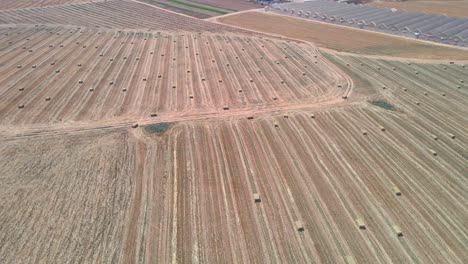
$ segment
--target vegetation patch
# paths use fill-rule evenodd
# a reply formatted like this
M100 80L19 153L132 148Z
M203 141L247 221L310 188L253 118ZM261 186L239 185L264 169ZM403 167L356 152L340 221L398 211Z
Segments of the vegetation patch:
M144 126L143 125L144 130L149 133L157 133L159 134L164 132L171 127L172 123L168 122L164 122L160 123L152 124Z
M395 110L395 107L392 105L382 100L375 100L373 101L368 101L370 104L383 108L387 110Z

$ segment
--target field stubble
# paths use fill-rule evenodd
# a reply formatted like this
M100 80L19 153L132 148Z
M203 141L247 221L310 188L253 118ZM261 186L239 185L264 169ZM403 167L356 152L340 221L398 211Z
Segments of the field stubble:
M466 86L468 75L465 67L458 64L430 64L380 60L333 54L322 55L312 45L255 37L212 34L119 31L57 26L0 28L1 40L0 143L0 179L0 263L47 262L179 263L339 262L374 263L405 262L438 263L466 263L467 209L464 200L466 177L468 96ZM391 111L366 102L383 100L396 107ZM191 118L178 120L178 114L192 114ZM129 126L143 119L146 125ZM211 112L210 118L200 118Z
M287 105L291 102L301 103L329 101L349 92L353 85L341 71L330 63L311 45L254 37L214 34L179 34L159 32L146 33L138 32L123 32L63 27L17 27L0 29L0 33L7 35L0 55L2 72L0 79L3 85L0 91L0 112L4 117L0 122L4 124L25 124L58 123L69 121L91 121L116 119L125 120L149 117L154 115L163 116L167 114L214 113L226 107L230 109L248 109Z

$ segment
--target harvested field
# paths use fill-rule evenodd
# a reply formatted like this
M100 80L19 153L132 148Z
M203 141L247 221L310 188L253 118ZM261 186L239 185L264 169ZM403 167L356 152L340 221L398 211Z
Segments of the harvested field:
M464 249L463 238L467 231L463 224L468 218L463 200L464 177L462 168L466 162L446 140L434 143L432 139L421 138L420 133L424 128L392 114L375 112L371 109L357 108L344 111L320 112L313 121L307 113L295 114L286 120L280 117L248 121L181 125L173 129L167 137L166 151L158 152L159 146L148 147L147 155L154 153L152 158L147 158L147 165L166 172L165 178L149 174L142 177L153 184L146 186L149 199L144 202L152 205L138 223L146 227L134 241L142 241L143 249L135 247L136 258L148 263L157 261L170 262L189 262L197 260L204 263L212 263L221 260L228 263L264 262L339 263L349 256L358 263L405 262L438 263L442 262L463 263L468 257ZM436 147L443 158L434 159L425 147ZM356 218L363 218L367 230L361 231L356 223ZM296 220L304 223L304 232L298 232L295 225ZM397 224L404 235L400 238L391 227ZM253 193L261 194L261 203L254 203ZM401 190L401 197L394 195L394 185ZM361 134L362 128L369 131L368 137ZM380 131L379 126L387 127L388 131ZM278 129L273 126L274 122L280 123Z
M415 11L429 13L437 14L441 14L449 16L453 16L468 17L468 1L464 0L443 0L439 1L425 0L412 0L410 1L399 2L389 1L384 1L374 2L370 4L380 7L395 8L400 10Z
M181 31L210 32L230 32L247 33L240 30L225 26L172 13L156 7L134 1L124 0L120 1L96 2L71 5L16 10L0 11L0 24L31 24L35 25L39 24L48 25L52 24L63 25L71 25L96 28L105 28L128 29Z
M313 46L269 39L210 34L179 34L101 31L72 28L59 28L16 27L1 29L0 33L8 34L0 52L2 74L0 76L0 115L4 116L0 122L4 124L25 124L74 121L121 119L150 117L151 113L165 114L203 112L215 112L227 104L231 110L255 107L280 106L288 102L316 102L333 100L348 92L352 85L340 71L321 56Z
M202 4L200 3L188 1L174 0L137 0L142 2L179 13L190 16L198 18L207 18L221 15L226 14L232 12L229 10L227 10Z
M3 177L1 186L24 186L10 181L28 174L29 170L22 170L25 164L45 175L57 168L67 168L62 176L95 171L96 167L114 168L116 175L125 175L132 171L133 181L120 184L133 187L123 195L125 203L119 205L126 220L110 218L120 229L105 231L125 240L95 241L92 247L107 249L103 254L79 254L81 248L45 256L46 247L55 241L68 248L73 248L74 243L91 243L84 236L68 241L62 235L84 220L77 215L59 227L57 236L44 236L46 230L25 229L29 241L42 242L19 249L12 238L18 231L9 231L2 249L4 259L14 262L30 252L39 259L74 257L91 261L111 259L124 263L185 262L197 261L202 263L225 262L340 262L351 259L358 263L418 262L425 263L464 263L468 260L464 240L468 232L465 226L468 216L466 205L463 201L466 183L467 131L466 123L468 96L463 79L468 79L466 68L456 64L416 64L327 54L326 58L330 59L351 75L366 79L372 92L362 91L359 85L351 95L352 104L345 103L333 109L327 108L298 109L284 108L289 114L258 115L252 120L219 116L212 120L165 123L133 129L127 134L117 127L80 129L76 131L59 127L51 134L50 127L31 133L21 133L21 126L15 135L1 137L0 155L10 158L0 163ZM39 201L34 210L25 210L33 217L23 218L23 226L32 226L51 209ZM76 153L64 160L50 162L65 149L71 148L76 145ZM28 208L27 204L1 208L1 215L16 215L19 208ZM397 109L388 110L366 103L381 98ZM18 203L15 193L10 188L2 192L2 200ZM18 218L0 218L2 227L17 226ZM106 162L101 165L75 161L83 159L93 161L101 160L95 155L105 155ZM82 227L81 232L88 233L102 227L95 224ZM60 147L44 150L52 141ZM71 200L63 199L58 202L76 206ZM86 203L82 210L91 210L91 203ZM260 202L254 202L254 194L260 194ZM109 136L96 136L101 130ZM104 165L116 161L117 167ZM110 210L110 204L100 210ZM132 196L131 207L127 198Z
M466 146L457 144L467 141L468 129L466 124L468 113L468 87L465 82L468 77L468 71L464 65L407 63L392 61L365 59L352 56L335 56L330 55L325 56L339 64L351 74L366 76L366 80L381 91L384 99L411 118L413 122L425 129L427 138L431 138L431 134L437 134L449 138L448 134L459 134L462 138L461 142L446 141L450 143L458 143L451 146L462 157L468 157L468 152Z
M98 262L102 263L121 262L121 255L127 235L129 213L137 183L133 170L135 166L135 144L131 142L125 132L103 134L97 131L86 134L79 133L69 136L52 136L37 140L23 139L0 142L0 149L0 191L0 263L27 263L32 261L39 263L85 263Z
M468 50L437 45L414 40L361 30L349 28L282 15L262 12L263 11L251 11L242 13L230 15L218 18L217 21L225 24L260 32L282 36L312 42L320 47L361 54L380 55L393 56L407 58L434 59L468 59Z
M419 262L426 263L463 263L468 259L463 240L467 232L464 224L468 218L466 206L463 202L466 161L459 153L460 149L466 149L466 134L454 141L440 134L440 140L422 136L447 127L428 128L413 121L419 116L409 116L362 106L333 110L317 110L312 120L309 111L296 111L286 119L280 116L262 117L252 120L240 119L218 122L207 121L176 124L162 135L156 135L139 128L130 133L128 149L137 150L129 153L134 177L138 184L132 183L132 207L122 211L128 215L124 230L127 235L121 244L114 245L103 255L123 263L188 262L212 263L221 260L226 263L255 262L340 262L351 258L357 263ZM28 152L14 157L23 161L51 159L48 155ZM2 175L15 175L16 162L0 165L7 173ZM52 241L44 236L35 249L40 253ZM0 150L3 154L21 145L15 141ZM76 225L80 218L76 217L65 224L63 230ZM4 255L8 260L15 260L15 252L6 251ZM23 221L28 225L34 224L36 218L30 217ZM436 149L439 154L436 158L428 152L428 148ZM254 203L253 193L259 193L262 201ZM62 241L59 236L56 240L66 247L72 240ZM89 228L100 228L93 225L83 227L82 232L90 232ZM5 220L1 226L9 226L17 222ZM296 224L301 221L305 230L298 231ZM359 227L357 218L365 224L365 230ZM402 232L402 237L395 233L394 225ZM98 255L90 255L89 260L99 260ZM40 138L25 140L30 145ZM85 170L93 165L83 165L79 168ZM43 162L36 162L39 171ZM448 121L453 127L456 119ZM12 194L3 196L13 200ZM33 217L40 213L32 210ZM365 135L361 134L363 129L369 132ZM64 255L54 255L59 260ZM6 246L15 247L10 241ZM126 144L120 143L112 149ZM96 247L104 245L98 241Z
M433 45L423 52L414 52L416 57L444 58L440 62L371 56L318 50L313 43L275 38L179 15L133 1L110 1L0 12L1 23L21 23L0 25L0 201L0 263L411 263L467 263L468 207L466 203L468 160L468 68L459 60L448 61L448 55L466 58L462 51ZM399 52L411 57L410 49L423 44L373 33L367 41L347 31L335 39L329 37L334 31L294 24L296 20L275 20L274 26L286 34L286 22L303 33L292 31L292 37L310 36L329 44L347 46L351 52L391 55ZM249 25L265 14L256 12ZM324 34L328 36L317 38L312 32ZM260 23L266 32L273 29Z
M200 3L212 6L230 10L233 11L240 11L258 8L264 7L247 0L193 0L192 2Z
M0 10L20 9L25 8L44 7L58 5L63 5L79 3L92 2L103 1L105 0L0 0Z

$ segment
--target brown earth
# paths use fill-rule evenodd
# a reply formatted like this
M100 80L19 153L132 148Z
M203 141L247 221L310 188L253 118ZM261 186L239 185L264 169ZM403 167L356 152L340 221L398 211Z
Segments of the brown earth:
M415 11L453 16L468 17L468 1L464 0L454 0L432 1L420 0L414 1L397 2L393 1L384 1L374 2L371 4L379 7L394 8L401 10Z
M436 59L468 59L468 49L455 48L413 40L405 38L391 36L385 34L344 27L276 14L259 11L249 11L241 13L229 15L217 18L217 21L229 25L265 33L278 35L290 38L312 42L320 47L361 54L382 55L393 56L405 58Z

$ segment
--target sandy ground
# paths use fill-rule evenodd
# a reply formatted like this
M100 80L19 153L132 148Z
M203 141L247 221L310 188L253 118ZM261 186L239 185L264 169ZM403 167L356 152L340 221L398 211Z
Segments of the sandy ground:
M432 59L468 59L468 50L450 47L398 37L356 29L346 28L339 26L296 18L284 15L268 13L261 11L249 11L236 14L231 14L215 19L218 21L225 24L260 32L278 35L290 38L312 42L321 47L348 52L361 54L382 55L409 58Z
M453 16L468 17L468 1L464 0L453 0L431 1L426 1L419 0L415 1L397 2L384 1L374 2L370 4L380 7L395 8L400 10L415 11Z

